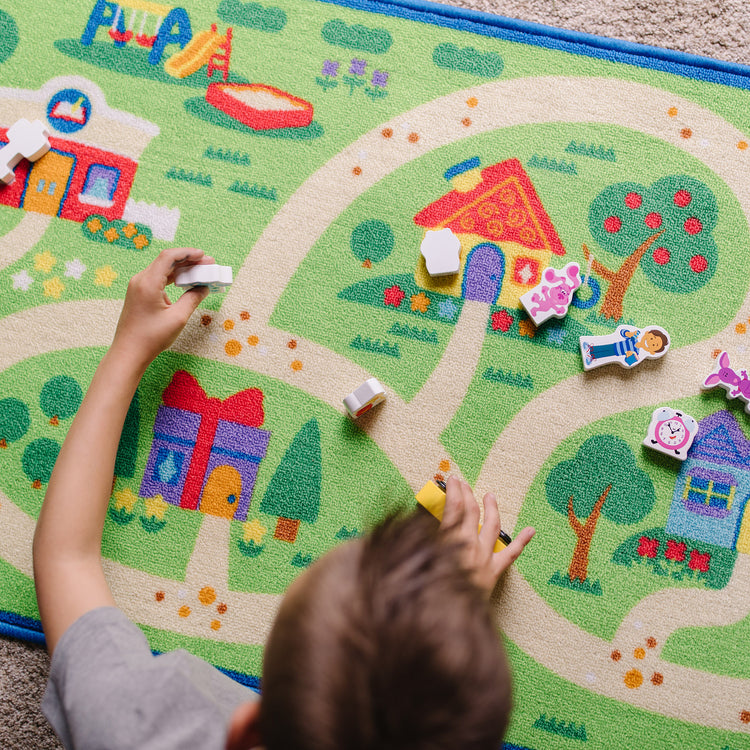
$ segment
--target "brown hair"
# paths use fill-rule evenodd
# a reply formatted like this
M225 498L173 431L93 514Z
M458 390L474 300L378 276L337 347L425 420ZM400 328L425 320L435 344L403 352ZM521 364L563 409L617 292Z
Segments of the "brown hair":
M649 333L660 340L661 344L660 347L653 353L658 353L664 350L669 340L659 331L654 329L647 329L644 333Z
M439 530L433 519L417 515L402 519L388 519L366 538L343 545L314 565L292 589L282 606L266 647L260 725L266 750L495 750L501 743L511 708L511 681L506 659L485 598L460 565L460 548Z

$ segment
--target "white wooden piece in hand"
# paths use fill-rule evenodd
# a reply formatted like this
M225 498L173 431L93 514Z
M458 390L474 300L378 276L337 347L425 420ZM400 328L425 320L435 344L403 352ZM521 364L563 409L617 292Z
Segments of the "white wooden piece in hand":
M179 287L190 288L197 286L208 286L210 292L224 292L233 282L233 273L231 267L214 264L198 264L175 272L175 285Z

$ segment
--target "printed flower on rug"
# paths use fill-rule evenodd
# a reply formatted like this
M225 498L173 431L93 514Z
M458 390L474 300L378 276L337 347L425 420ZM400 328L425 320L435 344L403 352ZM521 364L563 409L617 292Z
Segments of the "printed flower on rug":
M431 301L424 292L420 292L411 296L411 310L417 312L426 313Z
M386 289L384 293L384 305L391 305L398 308L406 295L397 284Z

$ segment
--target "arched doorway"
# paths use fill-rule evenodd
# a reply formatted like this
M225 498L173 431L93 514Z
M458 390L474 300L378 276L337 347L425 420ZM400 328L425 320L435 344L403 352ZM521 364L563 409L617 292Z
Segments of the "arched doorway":
M238 507L242 486L242 479L240 474L234 467L223 465L215 468L211 473L205 485L199 506L201 512L227 518L232 519Z
M505 259L502 251L497 245L490 243L484 243L472 248L467 257L462 285L462 298L493 304L497 301L501 289L505 268Z

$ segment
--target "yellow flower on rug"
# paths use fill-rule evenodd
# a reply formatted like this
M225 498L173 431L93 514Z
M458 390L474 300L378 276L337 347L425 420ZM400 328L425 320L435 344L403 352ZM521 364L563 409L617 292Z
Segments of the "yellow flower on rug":
M243 540L248 543L252 541L256 544L260 544L267 532L267 528L262 525L258 519L255 519L251 522L247 522L243 524Z
M145 499L146 512L146 516L159 520L163 520L169 505L160 494L155 496Z
M110 287L114 281L118 276L117 272L109 265L96 269L94 283L98 286Z
M44 251L43 253L36 254L34 258L34 266L36 270L45 272L46 273L50 273L57 261L57 258L48 251Z
M417 312L426 313L431 301L425 294L424 292L419 292L419 293L411 296L411 310Z
M115 492L113 496L114 500L114 506L116 510L123 510L129 513L133 512L135 505L138 500L138 496L129 488L124 488L126 489Z
M65 286L57 276L43 282L44 295L58 300L65 289Z

